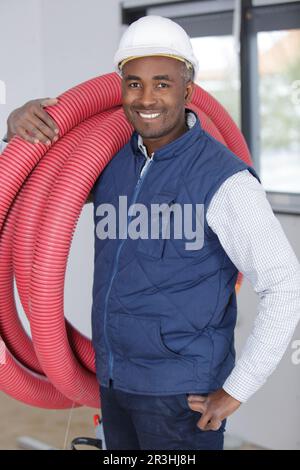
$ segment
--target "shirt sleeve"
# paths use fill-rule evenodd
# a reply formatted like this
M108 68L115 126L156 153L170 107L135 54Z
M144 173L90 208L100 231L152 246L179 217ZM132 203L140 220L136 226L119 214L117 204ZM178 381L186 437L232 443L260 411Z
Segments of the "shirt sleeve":
M224 182L215 194L209 206L207 213L207 223L217 235L226 253L237 268L251 283L259 298L259 306L252 331L233 370L225 382L223 387L225 391L238 400L244 402L249 398L262 386L278 364L288 346L300 317L300 268L299 263L290 245L278 220L274 214L262 186L258 181L247 169L235 174Z

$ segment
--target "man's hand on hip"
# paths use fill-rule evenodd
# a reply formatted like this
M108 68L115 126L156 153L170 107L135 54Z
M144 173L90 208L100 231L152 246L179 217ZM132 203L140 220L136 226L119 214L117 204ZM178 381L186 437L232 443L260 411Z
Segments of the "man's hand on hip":
M204 431L214 430L218 430L221 426L223 420L233 413L240 407L241 403L222 389L212 393L207 396L195 395L192 394L188 396L189 407L193 410L202 413L202 415L197 424L200 429Z

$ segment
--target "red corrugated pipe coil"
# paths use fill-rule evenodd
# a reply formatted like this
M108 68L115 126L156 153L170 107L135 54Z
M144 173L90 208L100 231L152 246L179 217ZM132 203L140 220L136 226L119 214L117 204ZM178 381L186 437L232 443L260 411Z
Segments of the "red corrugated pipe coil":
M46 109L59 127L59 140L49 148L42 144L33 145L17 137L13 138L0 159L0 335L2 347L0 370L0 389L15 399L34 406L53 409L60 409L83 405L99 408L99 388L95 377L94 354L90 341L68 323L64 317L64 281L69 250L76 225L86 198L102 170L130 137L133 129L125 118L121 105L120 77L114 73L92 79L71 89L60 96L58 105ZM198 115L202 125L211 135L223 143L244 161L251 164L248 148L241 133L231 118L219 103L197 85L190 106ZM14 296L14 278L22 305L30 323L32 339L26 333L19 319Z

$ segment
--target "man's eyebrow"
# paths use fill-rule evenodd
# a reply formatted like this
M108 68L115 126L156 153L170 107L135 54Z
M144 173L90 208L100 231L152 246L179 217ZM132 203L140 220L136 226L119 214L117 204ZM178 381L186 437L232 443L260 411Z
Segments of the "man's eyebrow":
M162 80L172 82L174 82L174 80L169 77L171 76L167 75L156 75L152 77L152 79L157 81L158 80ZM141 77L134 75L128 75L124 77L126 81L135 80L142 80Z
M134 75L127 75L126 77L125 75L125 79L126 81L133 80L140 80L142 79L138 76Z

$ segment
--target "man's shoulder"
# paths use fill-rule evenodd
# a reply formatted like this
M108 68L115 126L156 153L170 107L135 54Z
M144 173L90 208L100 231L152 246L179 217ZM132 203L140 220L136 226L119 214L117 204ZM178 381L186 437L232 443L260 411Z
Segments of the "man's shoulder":
M116 168L119 174L121 164L122 165L126 165L126 159L131 156L130 140L125 145L120 148L118 152L114 155L104 168L96 181L93 187L92 191L95 192L96 186L97 188L101 180L102 184L104 180L106 181L112 178Z
M132 151L130 139L126 144L122 146L112 158L108 164L108 165L113 166L118 163L120 159L124 159L124 157L129 157L132 155Z
M206 131L202 130L201 134L198 139L188 153L190 158L185 158L181 161L184 162L184 176L194 178L199 174L203 176L206 174L217 176L217 173L227 172L236 167L247 169L248 165L234 153L223 143L217 140Z
M205 150L209 155L213 155L215 158L219 158L224 159L224 160L233 158L233 160L242 161L234 152L227 147L225 142L222 142L218 140L206 131L203 131L203 135L206 140L206 143Z

